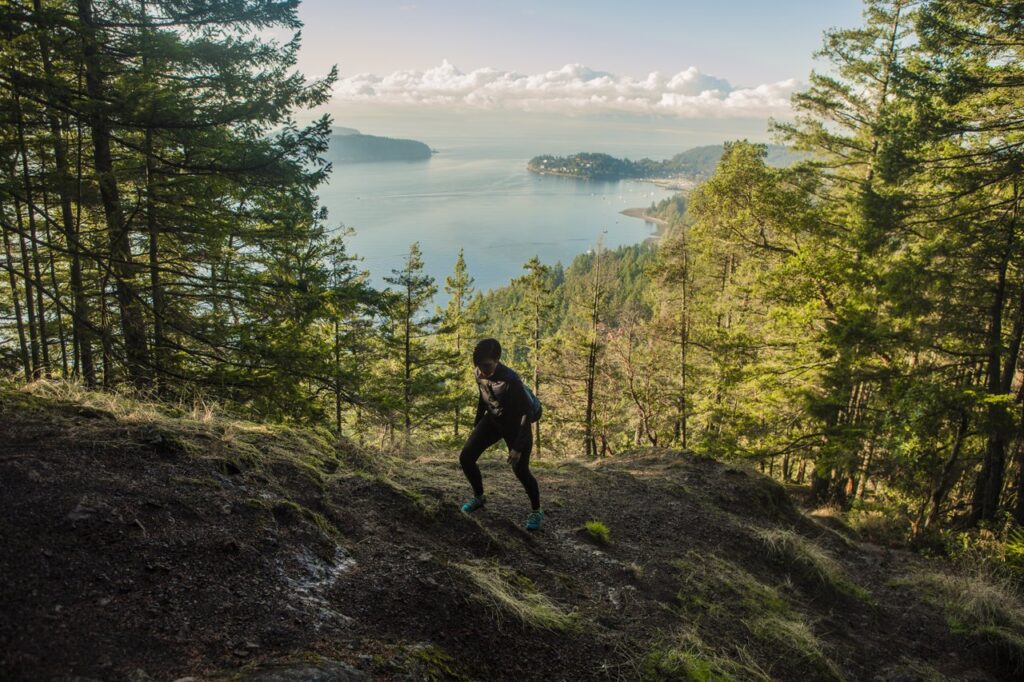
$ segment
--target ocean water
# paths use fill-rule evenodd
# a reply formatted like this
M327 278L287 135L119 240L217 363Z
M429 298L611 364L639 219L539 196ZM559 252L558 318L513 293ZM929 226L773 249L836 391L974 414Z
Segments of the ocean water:
M429 143L440 152L428 161L336 165L329 184L319 190L322 203L328 208L330 224L342 224L356 231L347 241L349 252L362 257L361 267L369 271L374 286L385 287L384 277L401 266L412 242L420 242L427 273L436 279L440 292L436 300L444 302L443 279L452 272L460 247L464 249L467 266L479 291L501 286L523 273L522 265L535 255L548 265L560 261L566 266L577 255L595 247L601 238L606 248L640 242L655 232L654 225L618 213L625 208L645 207L674 193L651 184L637 181L602 182L529 174L526 169L527 159L546 150L526 149L497 140L464 138Z

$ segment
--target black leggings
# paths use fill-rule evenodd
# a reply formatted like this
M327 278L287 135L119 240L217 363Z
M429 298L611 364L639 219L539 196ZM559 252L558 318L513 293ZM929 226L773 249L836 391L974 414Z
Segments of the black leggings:
M476 496L483 495L482 475L476 462L484 451L503 438L497 426L489 414L485 414L473 430L460 454L460 463L465 474L471 485ZM517 463L512 467L514 472L528 494L533 510L538 510L540 506L538 483L529 468L529 460L532 449L532 433ZM508 438L504 438L506 444L511 450L511 444Z

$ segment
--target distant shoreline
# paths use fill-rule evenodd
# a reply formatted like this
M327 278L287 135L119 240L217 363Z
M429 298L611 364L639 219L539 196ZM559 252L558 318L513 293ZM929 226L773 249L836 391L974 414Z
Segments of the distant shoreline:
M628 217L638 218L657 226L657 230L655 234L648 237L644 240L646 242L657 243L665 233L670 225L669 221L650 215L647 208L628 208L619 212Z
M695 179L683 177L647 177L625 176L608 176L590 177L567 171L541 170L529 167L527 171L536 175L573 178L582 181L617 182L627 181L644 182L650 183L667 190L680 191L691 189L698 183Z

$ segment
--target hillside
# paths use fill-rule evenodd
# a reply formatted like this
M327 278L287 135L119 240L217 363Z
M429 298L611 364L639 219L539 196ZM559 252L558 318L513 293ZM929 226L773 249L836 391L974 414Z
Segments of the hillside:
M535 157L528 162L528 171L541 174L562 175L587 179L608 180L658 178L684 178L690 180L704 180L713 174L724 152L724 144L695 147L678 154L669 159L658 161L646 158L635 161L621 159L600 153L581 153L563 157L544 155ZM802 157L785 145L766 145L767 151L766 164L783 168L794 163Z
M326 155L327 160L339 164L393 161L417 161L430 159L432 153L430 147L422 142L406 139L399 139L363 134L357 131L347 132L354 129L343 129L340 133L336 133L330 138L328 151Z
M848 529L798 511L782 487L754 471L675 451L646 450L598 462L541 459L535 464L549 518L536 535L522 530L522 491L498 454L485 455L483 469L492 499L488 509L469 518L456 510L466 491L454 453L372 457L351 444L334 442L326 432L237 421L198 410L162 407L39 383L30 392L0 391L0 480L4 492L0 528L6 549L0 556L0 679L174 680L178 678L268 680L701 679L851 680L1012 679L1012 670L999 664L1021 633L1008 604L1000 606L1012 619L982 633L961 620L958 634L947 628L941 589L961 589L937 562L859 542ZM611 531L607 543L594 540L581 526L597 518Z

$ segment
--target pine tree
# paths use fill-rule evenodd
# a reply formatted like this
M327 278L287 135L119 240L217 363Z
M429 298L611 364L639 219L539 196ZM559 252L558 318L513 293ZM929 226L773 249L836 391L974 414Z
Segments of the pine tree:
M434 278L426 274L418 241L411 245L403 268L392 270L392 276L384 278L386 282L394 286L395 290L389 290L387 345L389 351L396 354L399 365L400 404L406 444L410 440L412 428L433 417L437 400L443 400L444 377L439 372L439 354L430 342L441 320L440 315L424 315L437 290Z
M534 256L523 267L528 273L513 281L512 286L522 289L522 298L516 311L520 321L520 328L530 342L527 358L532 376L532 389L539 399L544 394L541 386L543 349L542 339L548 334L551 312L554 305L552 298L552 273L549 267L541 263L538 257ZM535 452L539 455L542 450L541 424L539 419L534 425L535 432L534 439Z
M473 278L469 275L464 256L464 250L460 249L452 274L446 278L444 290L450 297L445 309L437 311L441 318L440 331L444 347L449 352L446 362L448 369L449 398L453 406L453 437L459 437L463 406L467 404L475 391L468 390L474 383L471 364L467 352L471 347L478 327L486 322L487 318L478 306L473 305L475 291Z

